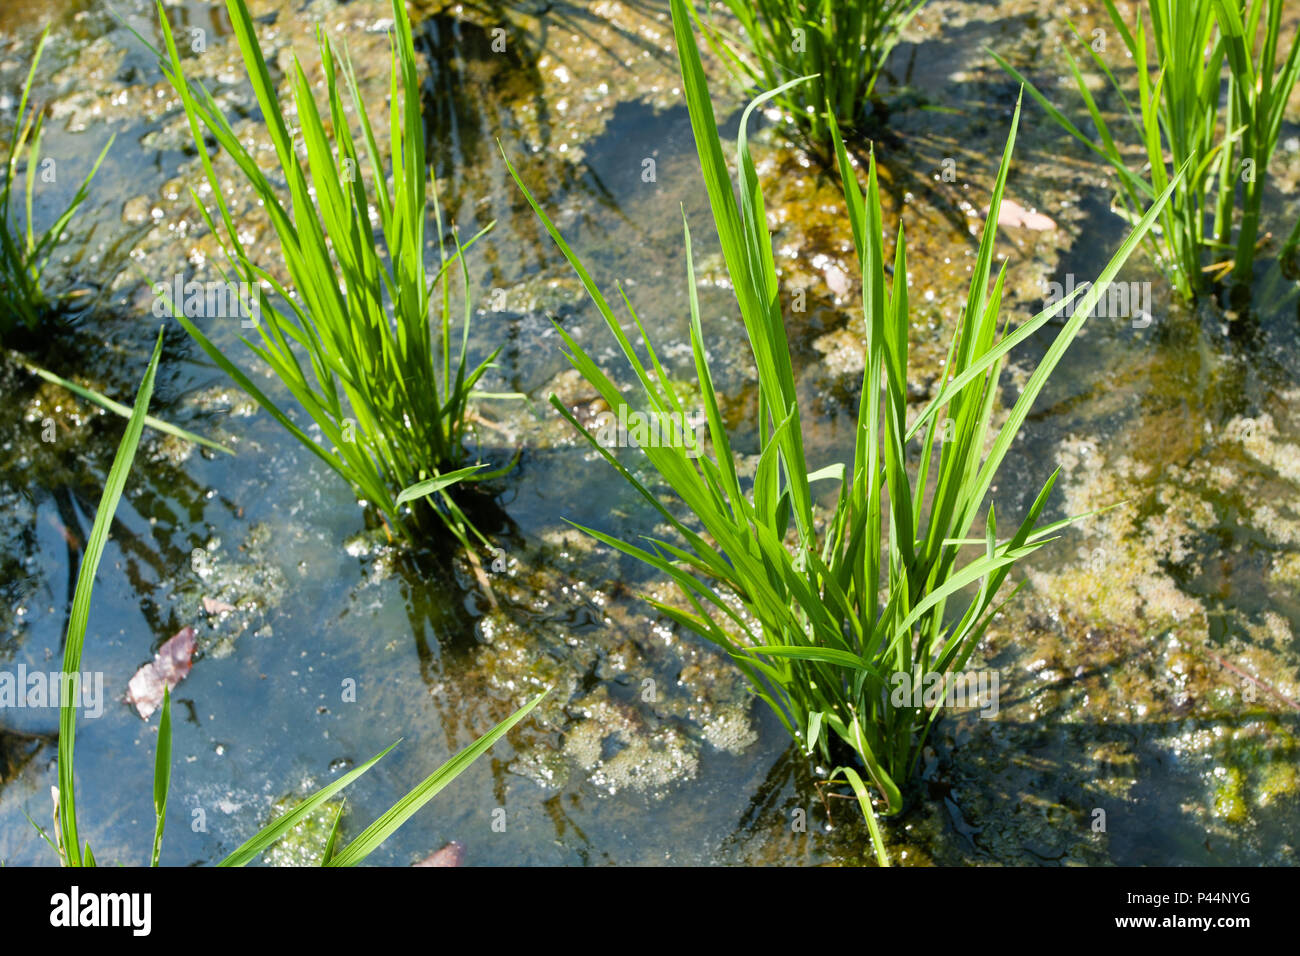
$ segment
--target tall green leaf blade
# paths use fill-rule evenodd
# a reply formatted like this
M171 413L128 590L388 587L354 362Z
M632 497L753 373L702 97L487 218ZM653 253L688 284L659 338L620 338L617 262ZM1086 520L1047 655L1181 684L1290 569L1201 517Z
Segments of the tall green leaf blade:
M137 393L133 409L109 472L78 572L64 645L63 675L80 675L82 658L95 577L107 543L110 527L125 486L141 435L161 353L163 337L160 331L150 362ZM82 866L76 814L74 756L77 700L71 700L61 698L58 752L59 810L60 829L67 865Z
M160 858L161 844L165 825L167 804L170 782L172 742L170 688L164 685L164 697L162 703L155 760L153 795L156 823L151 859L151 866L157 867Z

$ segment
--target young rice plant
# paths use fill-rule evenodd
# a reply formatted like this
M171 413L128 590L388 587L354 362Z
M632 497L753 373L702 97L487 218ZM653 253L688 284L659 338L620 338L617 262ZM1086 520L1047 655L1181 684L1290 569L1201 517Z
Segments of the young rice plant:
M1006 262L989 289L999 208L1011 163L1019 106L1002 157L959 330L951 342L944 383L928 407L910 426L906 419L909 313L906 244L900 227L889 286L874 155L868 167L865 196L833 120L830 127L863 281L866 357L853 461L820 465L806 461L799 405L762 196L745 137L750 114L781 88L755 99L742 117L736 150L738 206L727 169L685 0L672 0L672 14L686 98L713 217L758 372L759 458L752 480L742 475L717 402L701 327L688 226L684 228L692 352L713 455L692 456L684 448L645 446L640 451L677 498L666 504L616 460L554 395L550 401L680 536L681 542L651 539L639 544L584 527L594 538L659 570L678 584L685 607L652 602L666 616L724 648L795 739L833 765L832 737L851 749L892 815L899 811L928 729L943 705L896 704L891 695L900 674L922 688L963 668L1000 605L994 602L1013 565L1047 543L1069 520L1039 524L1056 475L1050 477L1018 526L1000 536L993 506L984 509L991 485L1039 393L1092 308L1164 207L1174 183L1164 189L1059 331L999 429L991 425L1004 357L1077 297L1078 292L1024 323L1012 334L997 335ZM586 288L639 381L652 414L684 414L684 400L671 387L640 318L624 298L650 359L648 370L594 280L517 176L515 180ZM629 402L583 346L557 324L570 360L616 413ZM854 787L883 863L884 853L864 784L853 766L836 770ZM839 488L834 510L818 520L812 486ZM919 437L919 469L912 479L905 464L908 444ZM952 441L938 441L941 411L951 425Z
M101 151L71 201L49 229L37 238L34 231L33 208L36 174L41 165L40 148L44 116L30 101L37 69L49 34L47 29L38 40L20 98L7 157L0 171L0 343L5 343L4 357L24 370L120 416L129 417L131 409L95 391L40 367L11 347L14 330L37 331L42 321L55 311L62 296L46 288L45 272L54 249L59 245L75 213L89 195L89 186L114 140L112 136ZM144 425L230 455L227 447L147 415ZM25 163L24 226L20 235L14 231L11 204L16 199L15 184L19 179L19 166Z
M309 436L176 307L177 317L203 350L292 434L345 479L410 541L431 532L440 521L468 548L471 534L484 540L447 491L453 483L494 478L511 467L485 473L479 463L466 466L466 424L471 394L497 353L472 368L467 360L471 307L464 252L483 232L462 244L453 231L454 252L447 250L436 193L432 207L440 264L430 277L425 260L429 207L425 139L413 39L403 0L392 0L395 32L390 91L391 173L387 173L353 70L346 56L338 64L331 41L317 32L327 92L328 119L323 118L304 70L295 57L292 70L293 109L300 130L294 134L267 67L244 0L226 0L232 23L291 201L284 207L271 177L264 173L203 84L190 80L160 2L158 8L166 43L165 74L181 97L221 226L195 193L196 203L236 274L258 292L260 342L244 341L270 368L320 429L323 441ZM205 144L205 130L235 162L264 207L277 235L290 289L247 252ZM465 286L465 308L459 337L453 331L449 284L457 265ZM340 71L360 125L362 146L369 166L370 191L338 82ZM292 314L273 309L268 288ZM420 486L423 495L401 497L409 486ZM371 227L372 208L377 215L381 236Z
M1175 170L1188 169L1147 240L1155 257L1181 297L1188 301L1209 290L1215 279L1231 271L1236 281L1249 282L1259 239L1259 222L1266 172L1279 136L1285 107L1300 74L1300 48L1293 39L1283 59L1280 46L1282 3L1278 0L1153 0L1148 6L1150 30L1140 12L1130 27L1112 0L1102 0L1109 17L1135 67L1138 100L1135 108L1107 61L1108 55L1088 43L1089 54L1113 87L1132 128L1129 135L1107 123L1076 60L1067 48L1062 52L1100 141L1088 136L1000 56L993 55L1065 130L1107 160L1118 180L1117 199L1127 220L1135 223L1142 209L1173 180Z
M785 87L774 100L792 114L813 145L829 156L832 146L829 120L834 119L843 130L857 128L889 54L900 41L903 30L924 4L924 0L723 0L726 7L742 28L744 37L736 37L714 24L705 29L705 37L739 80L763 90ZM796 77L809 77L807 82L791 86L785 85Z
M73 217L88 195L88 187L113 142L112 136L100 153L69 204L47 231L37 238L34 231L33 204L36 177L41 164L40 153L44 116L30 101L36 73L48 36L48 29L37 42L30 69L22 90L0 182L0 342L20 324L33 332L58 299L46 290L43 280L53 251L60 244ZM25 163L25 226L18 232L12 216L18 197L14 184L19 180L19 167Z
M1293 35L1285 46L1281 45L1282 0L1250 0L1242 5L1234 0L1214 0L1214 7L1226 47L1226 60L1229 70L1227 129L1241 128L1242 136L1228 143L1220 168L1219 202L1216 209L1215 233L1218 244L1231 247L1233 197L1239 195L1241 214L1235 249L1233 276L1238 282L1249 282L1259 241L1260 216L1268 167L1279 138L1286 106L1300 76L1300 36ZM1264 6L1268 6L1262 41L1255 53ZM1280 59L1281 51L1289 47L1284 59Z

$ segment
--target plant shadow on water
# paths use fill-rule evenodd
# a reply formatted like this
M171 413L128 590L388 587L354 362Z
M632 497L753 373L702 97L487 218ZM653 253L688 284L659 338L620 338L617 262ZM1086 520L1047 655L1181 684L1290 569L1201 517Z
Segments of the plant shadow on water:
M907 808L885 831L892 857L902 865L1161 865L1174 858L1187 865L1247 865L1274 852L1277 840L1285 840L1291 823L1285 805L1271 807L1245 836L1222 827L1211 827L1185 802L1194 771L1168 752L1166 740L1181 733L1208 735L1251 725L1258 716L1193 721L1195 728L1162 722L1057 723L1049 714L1032 724L1001 719L989 730L976 718L945 716L936 726L917 781L911 785ZM812 862L826 856L841 864L868 865L867 831L847 796L831 792L800 749L792 744L772 763L732 831L718 846L718 857L751 864ZM1264 760L1295 761L1298 750L1293 741L1263 753ZM1282 718L1281 729L1293 736L1300 728L1300 718ZM1004 707L1023 706L1027 701L1007 699Z
M5 612L37 601L70 602L83 548L121 420L15 366L5 370L4 434L13 436L0 459L0 483L13 505L5 508L5 539L21 543L23 558L6 549L5 561L14 564L16 573L4 576ZM154 633L181 626L150 599L149 594L179 566L186 564L195 542L189 537L191 525L200 519L210 495L183 467L192 450L162 435L151 434L145 439L152 451L148 467L141 467L132 483L131 508L150 521L149 540L118 519L111 532L126 557L126 574L141 596L141 610ZM106 394L127 395L144 358L126 345L105 351L99 341L80 328L87 314L67 315L28 356L39 365L72 378L89 379ZM52 582L41 577L37 554L53 541L61 541L66 556L67 590L60 598ZM166 413L178 405L180 384L174 363L158 375L158 408ZM174 357L186 346L173 327L165 337L165 351ZM231 515L241 510L233 501L221 501ZM108 313L97 313L96 322L111 323ZM196 427L203 428L202 416L194 416Z
M432 687L469 658L475 645L474 634L476 621L497 602L488 574L508 548L518 551L519 531L498 499L504 492L500 487L455 489L458 504L472 523L497 544L486 568L478 562L468 561L445 540L417 549L404 548L394 556L393 571L398 575L423 679Z
M61 654L76 582L94 515L124 422L7 360L0 378L0 428L7 437L0 458L0 669L44 673ZM106 714L123 711L119 696L132 669L185 624L200 602L199 590L191 588L188 612L176 598L178 571L190 567L193 550L203 544L200 526L210 505L233 520L243 509L196 478L192 458L203 460L194 447L146 428L140 460L129 481L127 501L111 522L111 552L119 584L95 602L99 618L87 668L104 674L104 694L99 702ZM119 312L97 308L62 313L47 329L45 339L22 357L117 398L128 396L147 359L137 324ZM14 847L33 844L30 863L50 862L41 851L49 852L21 815L24 804L34 818L46 821L48 796L36 782L54 762L58 710L5 708L0 723L0 789ZM203 413L180 413L190 388L177 358L187 346L172 328L165 336L168 367L159 377L157 411L205 430L211 423ZM106 349L101 333L110 328L120 332Z

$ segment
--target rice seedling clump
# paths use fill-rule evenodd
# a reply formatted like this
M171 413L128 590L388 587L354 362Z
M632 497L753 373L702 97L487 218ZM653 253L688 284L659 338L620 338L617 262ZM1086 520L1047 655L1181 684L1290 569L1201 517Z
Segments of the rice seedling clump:
M395 30L390 87L391 155L383 157L352 67L322 32L317 39L328 99L322 116L306 72L295 56L290 77L296 134L271 76L244 0L228 0L228 11L289 195L289 205L234 130L209 90L186 76L186 65L160 3L158 8L166 42L162 69L181 98L216 210L195 199L205 223L221 244L227 261L221 276L255 291L256 338L244 340L319 428L319 439L295 424L284 405L269 396L173 301L170 308L201 348L290 433L352 485L392 529L414 543L446 529L466 547L473 536L486 543L452 495L452 485L493 479L509 468L485 469L482 462L469 463L467 423L472 394L497 353L473 366L469 358L471 299L464 255L479 235L462 242L453 228L449 247L434 189L430 191L416 56L404 2L393 0ZM209 135L229 155L264 207L277 238L289 284L279 281L271 262L255 261L241 237L207 147ZM457 272L464 283L464 313L454 329L450 283ZM439 258L432 272L426 260L430 220ZM361 127L356 139L345 104L349 102Z
M958 332L951 340L944 382L922 415L907 424L909 299L906 242L900 229L889 283L874 153L869 160L865 195L833 118L830 125L863 284L866 356L853 460L846 462L808 462L792 360L762 196L746 139L749 116L781 88L755 99L742 118L736 149L737 182L729 176L686 3L673 0L673 20L686 99L717 232L758 373L759 461L752 479L744 479L719 407L702 332L689 226L683 228L697 392L692 398L707 412L709 455L660 442L640 451L676 499L665 503L628 469L555 396L551 401L681 538L633 542L585 527L596 539L659 570L677 583L684 604L651 602L664 615L725 649L795 739L833 765L835 740L857 757L857 765L837 769L854 786L869 824L875 820L859 771L868 775L889 814L898 813L930 725L957 696L997 712L987 684L962 672L999 607L1000 592L1012 566L1049 542L1072 519L1040 524L1056 475L1050 476L1018 524L1000 534L989 492L1030 409L1086 317L1164 206L1173 187L1165 188L1082 299L1078 291L1009 332L1000 310L1008 262L990 286L999 209L1010 168L1020 108L1012 119ZM684 399L670 387L649 333L623 297L650 361L644 363L598 286L521 180L527 199L584 284L640 384L653 414L682 413ZM1027 381L1000 429L992 427L1005 355L1076 299L1076 307ZM628 400L582 344L557 323L570 361L619 416ZM829 515L817 507L821 490L839 491ZM909 446L919 451L919 466L909 468Z
M49 289L45 280L51 257L65 236L74 216L89 195L89 186L114 141L112 135L101 150L71 200L51 226L38 237L33 219L34 199L38 182L47 183L57 168L48 157L43 163L41 149L45 113L31 100L37 72L48 38L48 30L42 33L33 50L31 64L21 91L7 153L0 171L0 342L4 342L19 327L34 333L41 321L55 309L63 295ZM22 198L23 224L19 224L17 217L20 194ZM22 182L25 195L16 187Z
M1182 170L1186 170L1147 242L1156 260L1181 298L1191 301L1227 275L1248 284L1261 240L1259 226L1267 172L1277 144L1286 107L1300 74L1300 44L1281 38L1283 5L1279 0L1160 0L1133 7L1135 18L1129 23L1112 0L1102 2L1134 72L1138 96L1135 104L1117 75L1115 54L1070 26L1119 101L1127 123L1108 120L1075 56L1065 46L1061 51L1097 135L1089 135L1002 57L992 54L1064 130L1102 157L1117 178L1116 211L1131 222ZM1300 232L1300 224L1286 243L1292 249Z
M710 18L704 34L710 45L744 84L766 90L784 87L793 78L808 77L807 81L785 89L773 99L790 113L814 147L833 159L831 120L846 132L860 128L889 55L901 40L904 29L923 7L925 0L846 0L832 3L821 0L725 0L725 7L741 28L740 37Z

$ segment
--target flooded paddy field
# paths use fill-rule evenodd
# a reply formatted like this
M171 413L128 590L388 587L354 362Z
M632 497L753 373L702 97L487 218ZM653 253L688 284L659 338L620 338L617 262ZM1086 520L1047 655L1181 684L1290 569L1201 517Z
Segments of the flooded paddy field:
M155 283L214 280L220 251L189 193L207 189L179 98L132 30L161 43L151 3L62 0L0 9L0 138L7 143L33 43L47 24L52 30L32 96L48 108L42 151L58 161L58 178L36 194L35 221L58 216L110 136L115 139L51 269L81 293L41 338L11 344L32 362L128 403L166 326L152 413L231 448L230 456L146 429L97 578L82 668L103 673L103 715L77 728L80 828L99 862L148 863L156 726L124 701L133 674L182 628L195 629L193 668L173 692L173 772L162 865L214 864L285 809L402 738L401 745L350 789L341 832L353 837L414 784L544 688L543 703L368 859L404 867L455 840L466 864L868 864L874 859L864 819L751 692L732 660L643 599L679 602L669 580L575 529L571 522L625 538L665 532L661 519L548 403L552 393L584 423L608 407L563 356L557 323L615 377L627 370L601 317L507 171L503 151L609 296L619 281L653 335L669 382L695 382L682 213L691 225L702 327L720 405L741 461L757 468L759 385L703 187L666 4L624 0L535 3L410 3L429 159L445 221L465 237L495 223L467 256L472 362L503 346L481 387L470 421L472 450L497 467L520 455L475 523L493 542L478 567L460 548L404 546L335 474L254 403L155 303ZM906 810L881 822L889 856L900 865L1295 865L1300 835L1300 287L1286 261L1260 255L1248 305L1219 295L1184 304L1140 248L1118 278L1146 284L1147 315L1091 316L1041 395L991 490L1000 522L1016 526L1053 470L1061 471L1044 520L1095 512L1012 571L1025 588L993 621L967 666L999 674L998 713L945 712L928 737ZM991 49L1047 89L1069 92L1047 50L1109 24L1101 10L1037 0L930 0L906 28L879 81L888 110L873 135L889 257L899 219L907 229L911 305L908 413L916 416L939 389L1020 86L992 60ZM10 356L0 369L0 671L58 670L78 569L122 429L121 419L31 375ZM852 457L865 358L861 279L838 178L771 109L757 112L749 132L782 287L806 291L806 307L785 317L808 458L819 466ZM1013 325L1039 312L1051 291L1097 275L1125 235L1107 169L1026 97L1007 192L1032 224L1000 228L995 256L1009 263L1002 307ZM287 98L292 49L316 83L315 29L346 45L364 99L382 105L388 93L391 15L387 0L250 0L273 80ZM0 709L0 863L51 866L59 860L29 819L49 828L57 775L58 709ZM166 5L172 27L204 47L186 61L269 170L275 159L223 6L187 0ZM1300 214L1300 96L1292 96L1266 178L1262 231L1285 238ZM242 242L271 261L279 248L253 193L216 152ZM200 320L207 335L277 402L294 398L241 343L237 319ZM996 414L1004 416L1061 324L1055 319L1010 355ZM704 61L723 139L734 140L746 100L707 52ZM313 863L333 816L327 812L260 858L277 865ZM631 452L619 458L653 488L658 478Z

